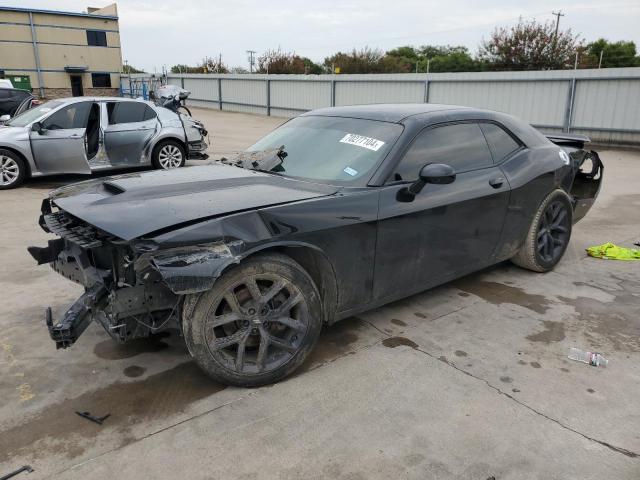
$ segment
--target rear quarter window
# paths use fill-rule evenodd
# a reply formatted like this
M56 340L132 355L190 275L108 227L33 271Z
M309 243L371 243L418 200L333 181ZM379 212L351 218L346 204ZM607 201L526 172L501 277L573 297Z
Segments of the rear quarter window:
M512 153L520 148L521 144L517 141L508 133L504 129L497 125L492 123L481 123L480 127L485 137L491 151L495 163L499 163Z

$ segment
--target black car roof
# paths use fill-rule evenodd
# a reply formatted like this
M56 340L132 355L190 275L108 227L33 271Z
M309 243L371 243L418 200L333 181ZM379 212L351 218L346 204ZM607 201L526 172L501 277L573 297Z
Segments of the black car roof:
M475 109L460 106L426 103L420 104L375 104L346 106L323 108L319 109L303 114L303 116L313 115L324 116L347 117L390 122L397 123L410 116L448 110L463 110L467 111Z

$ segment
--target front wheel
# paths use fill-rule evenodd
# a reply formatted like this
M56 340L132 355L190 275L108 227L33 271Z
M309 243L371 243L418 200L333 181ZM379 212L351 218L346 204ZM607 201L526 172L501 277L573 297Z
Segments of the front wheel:
M279 381L290 374L301 365L316 343L322 326L322 308L319 294L313 280L301 266L289 257L278 254L268 254L252 257L222 275L210 290L187 298L185 303L193 306L187 318L183 318L183 329L187 347L199 366L215 380L225 384L246 387L254 387Z
M3 149L0 149L0 190L11 189L17 187L23 182L27 175L26 167L24 161L17 155L11 151Z
M538 272L546 272L552 270L563 256L569 243L572 229L572 205L568 196L562 189L553 191L543 200L534 217L523 246L510 261L521 267Z

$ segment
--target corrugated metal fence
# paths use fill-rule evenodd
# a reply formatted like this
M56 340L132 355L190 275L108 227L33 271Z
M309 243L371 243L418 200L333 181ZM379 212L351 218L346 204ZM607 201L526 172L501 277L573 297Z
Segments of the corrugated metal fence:
M168 83L179 85L192 92L186 104L223 110L290 117L312 109L330 106L379 103L419 103L424 102L462 105L508 112L524 119L544 131L561 131L587 134L596 142L623 144L640 144L640 68L620 68L618 69L509 72L357 75L226 75L206 74L168 75Z

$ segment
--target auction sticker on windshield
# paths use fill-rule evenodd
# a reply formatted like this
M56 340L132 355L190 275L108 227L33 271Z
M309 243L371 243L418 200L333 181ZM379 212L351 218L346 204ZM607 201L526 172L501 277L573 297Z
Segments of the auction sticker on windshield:
M377 151L383 146L385 142L383 141L368 137L350 133L344 136L340 141L341 143L345 143L357 146L368 149L373 151Z

